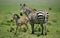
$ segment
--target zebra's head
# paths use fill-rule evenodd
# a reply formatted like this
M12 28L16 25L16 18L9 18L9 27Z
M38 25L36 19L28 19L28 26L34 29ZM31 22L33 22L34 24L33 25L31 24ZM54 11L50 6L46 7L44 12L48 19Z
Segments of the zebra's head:
M20 9L20 14L22 17L23 13L27 12L26 11L26 4L22 4L24 5L20 4L21 8Z
M21 6L20 13L21 16L24 14L28 16L33 10L30 8L25 4L21 5L19 6Z

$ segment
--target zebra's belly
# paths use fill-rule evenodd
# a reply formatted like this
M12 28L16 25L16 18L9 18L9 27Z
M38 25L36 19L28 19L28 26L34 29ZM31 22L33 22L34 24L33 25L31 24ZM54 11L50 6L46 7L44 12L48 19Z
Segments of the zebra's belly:
M36 24L44 23L43 20L44 19L35 19L34 22Z

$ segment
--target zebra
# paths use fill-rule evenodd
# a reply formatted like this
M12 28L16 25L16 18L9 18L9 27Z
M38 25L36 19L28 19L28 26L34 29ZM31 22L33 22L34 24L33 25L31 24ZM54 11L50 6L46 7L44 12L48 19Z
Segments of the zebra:
M32 30L32 34L34 34L34 24L40 24L42 28L42 30L41 34L43 35L47 35L47 32L46 25L48 21L48 12L45 10L35 10L34 12L34 9L30 8L25 4L21 4L20 7L21 5L20 14L24 15L22 14L25 14L29 19Z

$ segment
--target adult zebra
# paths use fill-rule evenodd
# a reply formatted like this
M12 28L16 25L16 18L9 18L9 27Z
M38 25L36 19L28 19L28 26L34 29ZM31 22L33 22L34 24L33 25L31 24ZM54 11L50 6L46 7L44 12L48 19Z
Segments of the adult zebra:
M42 28L42 34L41 32L42 36L44 33L46 35L47 34L46 29L46 24L48 20L48 12L47 12L44 10L35 11L35 10L30 8L25 4L21 5L23 4L19 5L21 6L20 13L20 15L26 14L26 15L29 19L32 29L32 34L34 34L34 24L40 24Z

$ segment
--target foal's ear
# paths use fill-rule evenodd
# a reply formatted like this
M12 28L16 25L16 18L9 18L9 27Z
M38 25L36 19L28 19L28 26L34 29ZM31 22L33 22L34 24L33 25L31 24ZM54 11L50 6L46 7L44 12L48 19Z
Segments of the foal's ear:
M22 4L19 5L22 6Z

